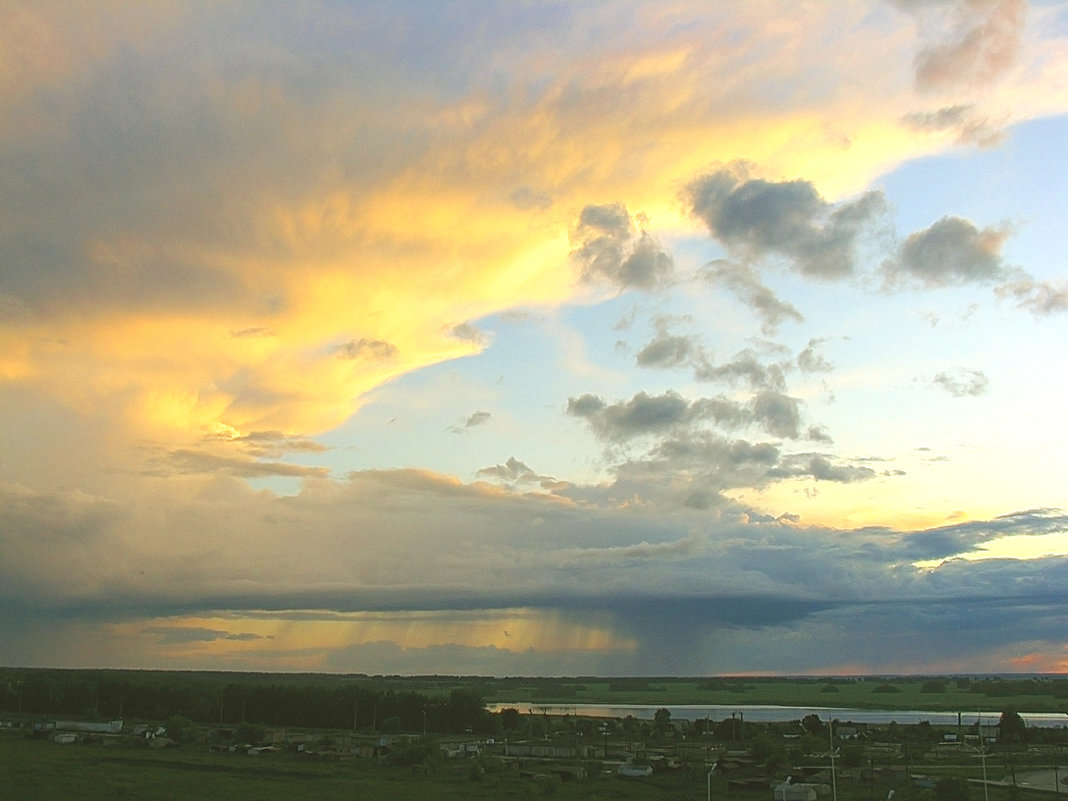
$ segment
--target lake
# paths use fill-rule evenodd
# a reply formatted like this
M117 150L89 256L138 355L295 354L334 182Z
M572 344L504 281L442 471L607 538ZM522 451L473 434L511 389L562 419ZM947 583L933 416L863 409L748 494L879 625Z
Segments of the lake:
M764 705L745 705L597 704L548 704L525 701L487 704L487 709L494 713L506 708L516 708L522 713L613 718L633 717L644 720L652 720L657 709L667 708L674 719L691 721L706 718L718 721L737 715L751 722L787 722L815 714L822 720L849 721L874 725L884 725L894 722L901 724L916 724L926 720L933 725L956 725L958 721L957 713L913 710L879 710L831 707L803 707ZM1029 727L1068 727L1068 713L1032 713L1020 712L1021 716ZM961 722L965 725L974 724L980 716L979 710L961 711ZM982 723L996 725L1001 717L999 712L981 712Z

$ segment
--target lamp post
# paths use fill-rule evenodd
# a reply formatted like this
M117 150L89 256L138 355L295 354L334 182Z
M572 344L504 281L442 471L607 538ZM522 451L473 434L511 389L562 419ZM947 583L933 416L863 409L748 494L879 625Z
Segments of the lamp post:
M984 800L989 801L989 790L987 781L986 760L986 748L983 739L983 727L981 713L981 709L978 713L978 728L981 758L983 773Z
M713 764L707 775L707 797L708 801L711 801L711 779L716 767L715 764Z
M829 722L829 738L830 750L831 772L832 796L833 801L837 801L836 775L835 764L835 753L833 730L833 718Z

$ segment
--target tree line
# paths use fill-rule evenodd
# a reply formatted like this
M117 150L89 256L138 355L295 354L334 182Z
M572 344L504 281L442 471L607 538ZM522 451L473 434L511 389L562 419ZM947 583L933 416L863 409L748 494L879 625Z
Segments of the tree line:
M0 711L24 716L73 717L84 720L128 719L156 722L179 716L200 724L234 725L239 723L331 729L455 732L493 732L493 720L476 688L456 687L446 694L429 694L393 688L369 678L253 674L83 670L5 669L0 670Z

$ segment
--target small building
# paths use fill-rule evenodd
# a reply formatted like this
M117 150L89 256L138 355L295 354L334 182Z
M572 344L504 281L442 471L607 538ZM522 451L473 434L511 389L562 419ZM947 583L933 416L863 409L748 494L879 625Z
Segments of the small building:
M784 782L773 787L773 801L816 801L818 794L814 786L809 784L793 784L788 782Z
M640 778L650 776L653 772L653 768L649 765L636 765L629 761L619 764L617 771L617 775L627 778Z

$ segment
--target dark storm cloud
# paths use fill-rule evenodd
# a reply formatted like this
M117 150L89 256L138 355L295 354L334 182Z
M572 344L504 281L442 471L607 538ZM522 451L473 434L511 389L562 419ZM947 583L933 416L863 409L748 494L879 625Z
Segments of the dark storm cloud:
M1007 270L1001 255L1001 249L1010 232L1007 227L978 229L970 220L946 215L928 228L909 235L894 258L886 261L883 266L890 283L912 280L929 287L937 287L978 282L991 282L1005 277Z
M623 204L588 205L581 211L578 223L572 234L572 241L575 245L570 256L578 266L582 280L589 282L605 280L621 288L653 289L667 279L675 269L673 259L647 231L640 230L635 238L635 228L631 216Z
M747 258L760 259L771 255L785 258L790 266L807 276L829 279L851 276L856 268L857 250L861 237L885 212L885 202L881 193L869 192L850 202L830 204L821 197L811 182L800 180L776 182L749 177L749 167L737 164L698 178L685 189L684 196L693 214L703 221L714 237L725 245L729 251Z
M971 521L914 532L905 533L901 541L904 551L911 559L922 560L948 558L980 548L986 542L1008 536L1037 536L1068 532L1068 516L1058 509L1033 509L1025 510L983 521ZM1020 562L1019 567L1025 566L1027 562Z
M772 470L781 457L773 444L723 440L706 434L666 439L650 459L621 469L619 486L571 487L561 495L500 493L421 471L367 471L342 482L319 481L291 497L268 497L227 481L212 489L222 503L206 511L195 498L161 516L153 506L120 510L77 493L36 493L0 486L0 545L8 558L0 563L0 647L24 639L12 617L39 627L114 623L228 610L229 614L304 619L313 613L467 611L477 615L521 607L572 621L588 621L634 641L632 670L665 672L664 643L681 641L694 651L668 649L679 669L730 665L726 655L701 650L772 626L827 650L847 636L866 641L878 634L904 644L918 665L935 657L961 620L988 646L1060 637L1068 559L964 561L950 558L1006 535L1038 535L1068 531L1068 516L1046 508L922 531L804 527L788 514L773 520L719 499L715 490L743 473ZM147 622L140 628L170 644L250 638L238 625L207 628ZM136 558L136 535L150 520L192 551L145 560ZM859 480L862 470L798 453L782 463L827 481ZM514 457L499 468L500 476L524 481L534 471ZM795 670L821 657L797 647L788 652ZM200 553L208 571L190 573L186 562ZM782 668L782 651L771 649L765 669ZM731 640L736 647L765 647L766 640ZM916 559L945 561L936 568L913 568ZM671 483L686 465L695 481ZM651 491L647 476L661 482L662 497ZM59 537L63 548L41 547ZM824 643L830 625L838 639ZM416 546L424 559L407 558ZM243 565L236 578L229 564Z
M250 633L236 633L200 627L168 626L143 627L141 633L154 636L160 645L170 645L197 642L212 642L220 640L231 641L251 641L263 639L272 639L272 637Z
M933 386L939 387L955 397L979 396L985 394L989 388L989 378L980 371L962 368L951 373L943 372L938 373L931 382Z

